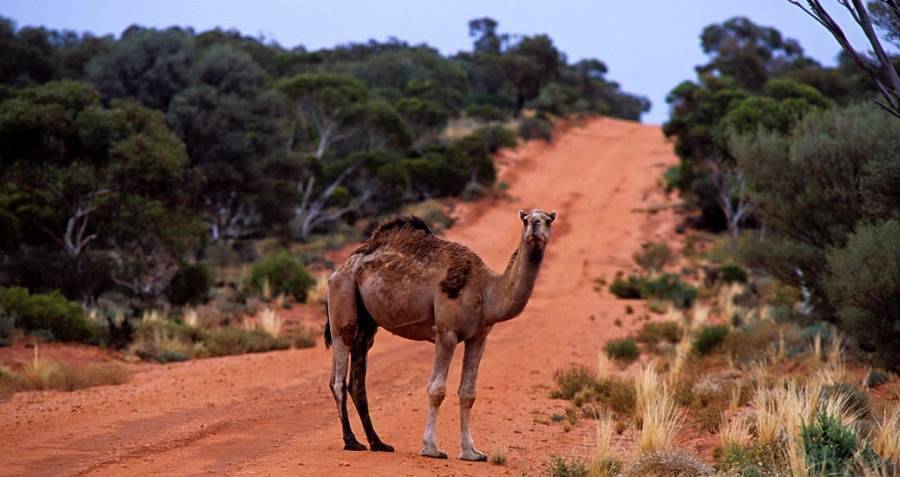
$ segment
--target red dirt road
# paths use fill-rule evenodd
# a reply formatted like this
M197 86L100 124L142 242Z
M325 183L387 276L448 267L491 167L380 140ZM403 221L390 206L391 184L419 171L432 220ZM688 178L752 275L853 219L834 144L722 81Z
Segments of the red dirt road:
M676 160L658 127L598 118L563 132L553 145L531 143L505 155L501 180L508 182L510 199L463 205L458 223L446 236L471 247L494 269L502 269L516 245L520 230L517 208L541 207L560 211L531 303L520 317L494 328L480 369L478 398L473 413L473 433L478 449L488 453L505 449L508 460L504 466L455 460L459 447L458 407L455 393L449 393L441 411L438 430L440 446L452 457L446 461L418 457L427 406L425 384L432 361L432 344L406 341L381 330L369 359L368 392L374 424L384 440L396 447L396 453L343 452L338 418L327 384L331 360L320 339L317 348L203 360L164 366L142 366L131 383L71 392L18 393L0 406L0 475L496 475L539 473L551 454L588 456L594 432L590 420L582 420L567 432L563 423L548 423L546 417L565 408L565 402L548 399L554 370L575 363L593 365L605 340L627 334L635 319L625 314L623 302L593 290L594 278L632 267L631 254L646 240L672 237L675 220L670 208L651 214L667 201L656 185L663 171ZM458 351L450 374L449 389L456 390L462 352ZM360 439L363 432L354 411L351 420ZM621 328L613 324L618 317L625 323Z

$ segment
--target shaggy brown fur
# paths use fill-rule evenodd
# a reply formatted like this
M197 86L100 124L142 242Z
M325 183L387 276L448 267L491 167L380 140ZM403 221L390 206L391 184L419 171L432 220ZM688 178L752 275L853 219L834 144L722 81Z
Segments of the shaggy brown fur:
M448 269L446 277L440 283L440 288L449 298L454 299L458 297L460 292L464 287L472 267L471 261L466 257L462 257L461 260L452 263Z

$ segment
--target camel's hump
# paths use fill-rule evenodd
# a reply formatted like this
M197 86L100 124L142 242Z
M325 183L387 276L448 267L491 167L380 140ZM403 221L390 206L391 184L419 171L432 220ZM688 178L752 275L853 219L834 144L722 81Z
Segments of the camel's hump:
M408 231L419 231L423 232L425 236L433 236L433 233L427 223L420 218L413 215L399 217L380 223L368 240L364 245L357 249L354 253L368 254L373 252L383 244L393 232ZM421 238L424 235L418 235Z

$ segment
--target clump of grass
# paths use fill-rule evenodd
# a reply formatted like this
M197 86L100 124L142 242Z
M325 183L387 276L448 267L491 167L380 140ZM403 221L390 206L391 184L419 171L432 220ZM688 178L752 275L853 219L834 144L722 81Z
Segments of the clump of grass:
M614 423L609 415L603 415L596 420L596 431L595 450L591 464L590 475L593 477L612 477L618 475L621 470L621 463L616 457L612 448L612 437L614 430Z
M634 384L635 390L635 396L634 417L639 420L644 414L649 403L658 398L661 389L659 377L653 367L649 365L643 367L639 373L635 376Z
M651 345L655 345L661 342L667 342L673 344L677 343L682 339L683 331L680 325L674 321L661 321L659 322L649 322L644 324L637 335L637 341Z
M636 445L636 451L638 455L670 449L684 421L684 417L677 407L675 401L669 393L663 390L646 404L642 417L642 425Z
M554 376L557 385L557 389L551 393L551 398L570 400L581 390L592 387L596 382L590 370L586 367L577 365L569 368L557 371Z
M872 443L873 449L884 459L896 463L900 463L900 405L895 405L889 410L885 410L883 417L877 424L877 429L873 436Z
M640 278L634 275L630 275L625 279L621 274L617 274L610 285L609 290L615 297L622 299L638 299L642 298L641 289L643 282Z
M590 471L583 461L573 457L569 459L556 455L552 455L548 465L547 474L551 477L587 477Z
M710 353L725 341L725 339L728 334L728 328L723 325L715 325L711 326L705 326L700 329L694 338L693 345L693 350L701 355L706 355Z
M261 313L259 317L258 326L261 330L273 337L277 337L280 336L283 325L283 321L279 315L275 311L272 307L266 307Z
M505 449L499 448L493 451L490 456L489 460L492 464L501 466L506 464L507 460L507 453Z
M640 351L634 339L628 338L621 339L614 339L607 342L604 348L605 353L609 358L627 363L637 360L640 355Z
M636 264L642 268L648 274L652 274L663 270L665 266L672 262L673 258L673 253L666 243L662 242L657 243L653 242L647 242L642 245L642 249L634 254L633 258Z
M42 358L35 349L35 356L19 370L10 370L5 368L0 379L8 395L17 391L45 390L72 391L95 386L123 384L131 379L133 373L125 367L116 363L93 363L82 366L68 366Z

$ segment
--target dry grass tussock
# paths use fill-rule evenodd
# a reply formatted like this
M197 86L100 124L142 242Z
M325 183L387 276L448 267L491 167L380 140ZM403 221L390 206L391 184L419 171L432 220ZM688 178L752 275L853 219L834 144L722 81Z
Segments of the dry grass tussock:
M664 389L660 389L647 403L641 417L642 425L638 435L635 450L638 455L670 449L674 442L684 422L684 415L678 408L671 394Z
M0 394L9 394L19 391L48 390L71 391L96 386L122 384L130 381L132 374L130 370L118 363L93 363L81 366L70 366L51 361L41 357L36 347L34 357L19 370L11 370L4 368L0 376Z
M877 428L872 440L872 444L873 448L882 458L896 463L900 463L900 404L896 404L888 410L885 410L883 417L878 423Z
M277 314L273 308L267 306L260 314L258 320L257 327L273 337L277 337L280 336L283 326L283 319Z
M596 421L596 431L595 448L590 470L591 477L610 477L618 475L621 465L614 452L612 438L614 431L615 423L610 415L605 414L598 417Z
M643 366L634 379L635 393L635 403L634 416L636 420L641 419L647 409L648 405L654 400L658 399L661 392L666 392L660 381L659 377L651 363Z
M327 300L328 284L328 274L321 274L316 277L316 283L307 293L307 303L325 304Z

